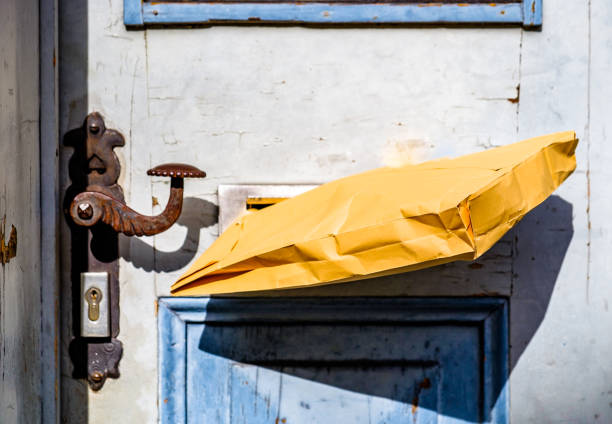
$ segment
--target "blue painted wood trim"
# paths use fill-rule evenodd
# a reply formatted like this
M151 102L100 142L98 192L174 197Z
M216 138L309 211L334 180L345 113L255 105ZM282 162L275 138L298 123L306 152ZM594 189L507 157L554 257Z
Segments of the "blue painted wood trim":
M187 367L186 360L186 323L170 308L161 302L158 309L158 344L159 348L158 365L158 370L164 370L164 376L159 381L159 406L160 422L182 424L186 424L186 406L187 396L185 388L185 383Z
M159 386L159 401L160 423L186 424L186 408L187 396L185 385L187 370L187 324L192 323L223 322L306 322L311 323L319 320L331 323L354 322L462 322L479 323L482 329L483 347L485 357L483 375L487 389L484 398L484 411L492 411L483 421L492 424L507 424L509 407L507 388L508 372L508 315L507 300L498 298L284 298L214 298L202 297L176 298L159 298L158 318L159 368L161 374ZM494 399L495 392L501 393Z
M542 23L542 13L543 15L542 6L543 8L542 1L544 0L523 0L524 15L524 19L523 23L524 27L529 28L537 28L541 27Z
M495 309L483 322L483 333L484 353L485 357L484 366L485 391L484 396L485 411L490 411L490 416L484 418L484 422L489 423L509 423L509 407L508 380L509 372L508 307L506 301L502 306ZM489 358L496 358L493 363Z
M486 320L492 311L502 306L506 301L498 298L429 298L425 301L421 298L392 298L388 299L355 297L351 298L291 298L287 301L281 301L277 298L243 298L175 297L159 298L159 304L171 310L181 321L197 323L239 323L254 322L277 323L316 322L369 322L392 323L423 321L438 322L480 322Z
M520 2L501 4L428 4L398 4L384 3L372 4L276 3L141 3L141 0L125 0L125 24L131 26L151 24L211 24L223 22L261 22L330 24L345 23L384 23L388 24L405 23L434 23L447 24L451 23L524 24L528 26L536 26L541 24L541 0L527 0Z
M142 0L124 0L124 24L129 27L143 27L144 25L143 15Z

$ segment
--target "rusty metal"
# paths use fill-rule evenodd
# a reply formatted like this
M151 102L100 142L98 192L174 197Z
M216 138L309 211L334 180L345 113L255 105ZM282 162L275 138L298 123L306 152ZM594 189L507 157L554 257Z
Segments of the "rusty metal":
M79 369L84 368L84 373L78 378L85 378L94 392L101 389L105 382L106 378L118 378L120 375L118 367L123 351L122 343L115 338L104 339L92 341L91 339L81 338L77 338L70 344L70 354L73 359L74 367Z
M183 178L204 178L206 175L206 173L193 166L185 164L177 163L169 163L167 164L159 165L147 171L147 175L153 176L157 176Z
M148 216L142 215L130 208L125 203L97 190L97 187L77 195L72 202L70 208L70 214L75 223L81 226L90 227L101 221L110 226L116 231L131 236L154 235L164 231L174 224L180 215L182 209L183 195L183 177L201 178L205 176L204 172L192 166L181 164L167 164L159 166L148 171L147 175L166 176L171 176L171 190L169 200L165 209L162 213L156 216Z
M170 175L180 175L171 178L171 190L169 199L165 209L162 213L156 216L148 216L142 215L130 208L124 203L99 191L88 191L77 195L72 202L70 209L70 215L76 224L86 227L90 227L101 221L110 226L116 231L131 236L154 235L164 231L174 224L180 215L182 209L183 195L183 175L188 173L178 170L172 170ZM189 171L190 176L198 177L205 174L198 170L197 174Z
M65 136L64 143L75 149L69 164L69 170L72 184L67 191L64 204L65 213L72 232L72 291L73 311L79 311L81 300L79 294L81 272L107 272L109 276L109 293L111 338L76 338L71 342L70 351L74 366L73 375L78 378L86 378L93 390L99 390L108 377L119 378L118 364L122 355L122 343L116 339L119 333L119 298L118 231L127 235L155 235L167 229L180 217L183 200L183 178L201 178L205 176L204 172L190 165L176 164L161 165L148 171L148 175L171 177L171 189L169 201L164 211L156 216L141 215L126 205L122 188L117 183L121 169L120 162L112 149L126 145L124 138L119 132L107 128L101 115L95 112L88 115L82 127L71 131ZM74 334L79 334L80 322L79 314L73 314Z
M10 234L7 243L5 240L5 231L6 217L4 217L0 229L0 261L2 265L7 264L10 260L16 256L17 250L17 233L16 229L12 224Z

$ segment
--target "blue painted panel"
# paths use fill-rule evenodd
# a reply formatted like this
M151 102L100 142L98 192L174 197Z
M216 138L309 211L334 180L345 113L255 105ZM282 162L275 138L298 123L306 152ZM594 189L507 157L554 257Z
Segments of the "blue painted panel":
M124 0L124 25L132 27L139 27L144 25L142 9L142 0Z
M505 301L500 299L405 299L245 299L161 298L159 304L160 392L160 415L162 423L316 423L321 422L352 423L415 422L420 423L507 422L507 402L505 386L507 375L507 314Z
M528 28L533 27L537 28L542 25L542 0L524 0L523 4L524 10L523 14L524 18L524 26Z
M326 24L349 23L392 24L405 23L410 24L429 23L450 24L454 23L521 24L527 27L536 27L541 25L541 0L528 0L511 3L463 4L459 2L455 4L379 3L365 4L277 2L260 3L244 2L150 3L139 0L125 0L125 24L129 26L142 26L148 24L211 24L223 22L276 22Z

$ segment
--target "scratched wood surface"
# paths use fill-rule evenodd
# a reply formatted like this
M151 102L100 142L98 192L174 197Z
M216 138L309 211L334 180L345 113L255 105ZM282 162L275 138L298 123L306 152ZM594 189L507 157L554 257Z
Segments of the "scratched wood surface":
M0 224L4 236L0 242L5 243L0 249L4 251L4 260L0 262L0 422L8 424L40 422L41 405L40 398L41 361L40 338L41 326L40 313L40 276L39 139L38 113L39 109L38 72L38 1L9 0L2 2L0 17ZM9 248L12 243L16 250ZM11 243L11 231L14 237Z

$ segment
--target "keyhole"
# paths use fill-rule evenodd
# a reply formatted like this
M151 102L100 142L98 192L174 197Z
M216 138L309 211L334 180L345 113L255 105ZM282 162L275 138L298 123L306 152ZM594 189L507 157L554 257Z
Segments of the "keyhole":
M88 304L88 316L89 320L93 321L97 321L99 318L99 303L102 298L102 292L96 287L92 287L87 290L84 297Z

